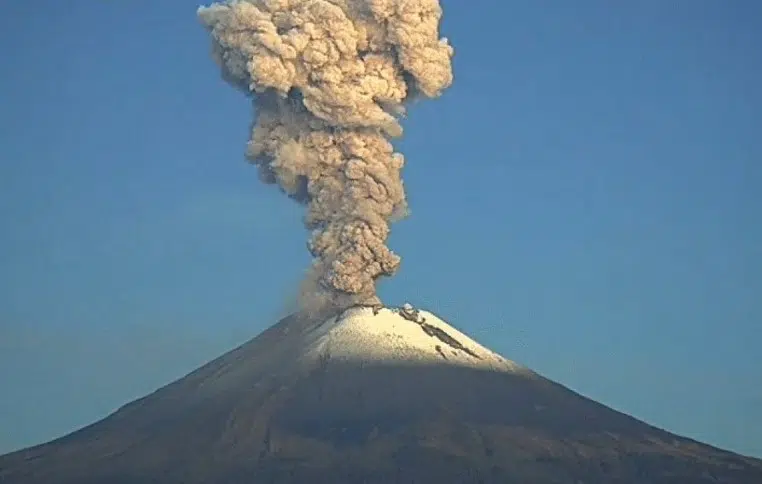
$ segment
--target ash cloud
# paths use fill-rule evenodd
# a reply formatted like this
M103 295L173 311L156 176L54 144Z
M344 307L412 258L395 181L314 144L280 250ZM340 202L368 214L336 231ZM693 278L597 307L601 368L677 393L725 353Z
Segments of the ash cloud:
M305 225L311 233L308 248L315 259L302 287L300 303L303 309L341 308L357 304L380 304L376 292L376 280L396 273L401 258L386 246L391 222L407 215L407 206L401 171L405 161L403 155L395 152L390 140L403 132L399 119L405 114L405 103L414 98L439 96L453 81L451 62L453 50L446 40L438 38L442 11L438 0L237 0L199 8L198 16L212 37L212 56L220 67L225 80L251 97L255 116L246 152L247 159L258 167L262 181L279 186L286 194L306 206Z

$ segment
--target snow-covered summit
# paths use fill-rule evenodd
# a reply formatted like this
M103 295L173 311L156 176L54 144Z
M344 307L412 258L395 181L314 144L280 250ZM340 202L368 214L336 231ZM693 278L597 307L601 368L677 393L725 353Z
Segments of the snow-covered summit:
M175 388L188 400L190 394L202 399L215 395L238 391L242 381L256 387L276 381L285 381L316 369L336 365L360 367L381 366L436 366L465 367L496 372L520 373L530 376L533 372L487 349L430 312L416 309L409 305L399 308L374 307L360 306L351 308L338 315L324 319L297 314L287 317L247 343L191 373L178 384L193 390L183 391L179 386Z
M402 308L368 307L351 308L321 324L310 334L306 336L308 349L302 356L309 361L316 358L329 359L338 362L377 364L438 364L464 366L488 370L513 372L525 370L521 366L484 347L430 312L416 309L406 303Z

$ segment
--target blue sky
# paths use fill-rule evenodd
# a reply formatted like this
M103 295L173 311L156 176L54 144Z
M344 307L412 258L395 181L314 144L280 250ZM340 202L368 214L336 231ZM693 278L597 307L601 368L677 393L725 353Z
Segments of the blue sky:
M484 344L588 396L661 427L743 453L762 456L762 215L762 61L761 2L674 2L447 0L443 32L456 48L454 85L441 99L415 105L406 121L406 137L396 144L408 159L404 174L413 216L394 226L391 245L403 258L402 271L380 288L388 305L408 301L436 312ZM44 441L96 420L253 336L285 313L308 261L300 207L257 180L256 170L242 160L251 111L244 97L223 83L209 55L208 38L195 18L196 2L114 2L41 0L6 4L0 25L0 301L0 453Z

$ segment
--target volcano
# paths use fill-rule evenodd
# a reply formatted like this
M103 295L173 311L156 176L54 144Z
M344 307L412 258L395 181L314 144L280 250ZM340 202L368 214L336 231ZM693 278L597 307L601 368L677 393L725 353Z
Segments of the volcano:
M55 441L0 457L1 484L158 484L335 483L651 483L719 483L762 484L762 462L666 432L586 398L483 347L435 315L406 305L402 308L356 307L326 319L292 314L243 345L152 394L124 406L106 418Z

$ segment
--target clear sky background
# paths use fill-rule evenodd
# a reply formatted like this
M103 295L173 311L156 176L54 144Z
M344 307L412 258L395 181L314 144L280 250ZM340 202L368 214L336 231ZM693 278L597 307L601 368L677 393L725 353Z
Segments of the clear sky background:
M454 85L441 99L415 105L406 122L406 137L397 144L409 160L404 172L413 216L394 226L391 246L404 257L401 272L380 290L388 304L411 303L432 310L494 350L584 394L668 430L748 454L762 456L762 2L752 0L672 2L446 0L443 32L456 48ZM224 83L209 56L209 39L195 17L196 1L126 2L40 0L5 2L0 27L0 453L54 438L102 417L252 337L282 316L309 261L298 205L258 181L256 171L242 160L251 114L247 99Z

